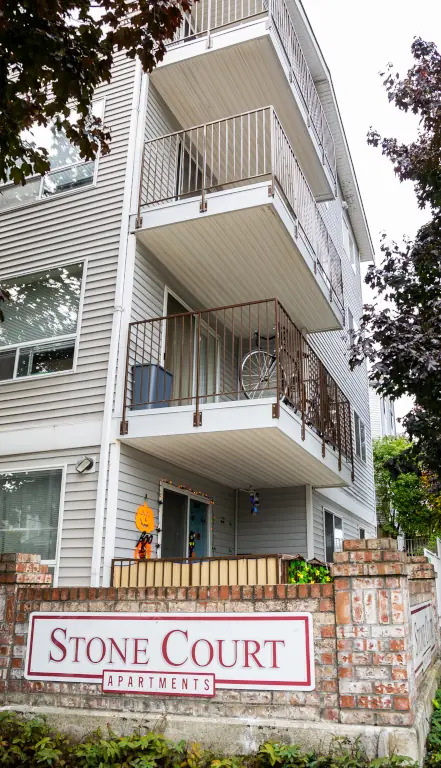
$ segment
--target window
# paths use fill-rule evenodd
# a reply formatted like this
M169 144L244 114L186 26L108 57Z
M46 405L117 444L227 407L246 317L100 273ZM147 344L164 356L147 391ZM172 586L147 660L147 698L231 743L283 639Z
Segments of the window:
M4 302L5 321L0 324L0 381L20 378L35 375L73 370L84 263L76 263L2 281L2 285L10 294L10 301Z
M355 439L356 455L365 462L366 460L366 438L365 427L364 423L360 418L356 412L354 412Z
M364 528L360 528L359 531L359 538L362 540L366 538L366 532Z
M324 511L325 520L325 550L326 562L331 563L333 560L334 552L342 551L343 531L342 519L339 517L326 510Z
M62 469L53 469L6 473L0 474L0 553L13 552L40 554L43 561L52 566L56 564L59 516L62 480Z
M355 242L349 227L344 217L342 217L342 224L343 244L345 251L354 270L355 273L357 269L358 251Z
M80 156L79 149L70 143L64 132L57 131L53 125L43 126L36 125L24 134L24 138L32 145L48 149L51 170L46 175L29 178L24 186L11 183L0 185L0 210L25 204L78 188L90 185L94 183L96 161L84 161ZM92 111L94 116L103 117L104 100L100 99L93 103ZM72 120L78 119L76 113L72 113Z

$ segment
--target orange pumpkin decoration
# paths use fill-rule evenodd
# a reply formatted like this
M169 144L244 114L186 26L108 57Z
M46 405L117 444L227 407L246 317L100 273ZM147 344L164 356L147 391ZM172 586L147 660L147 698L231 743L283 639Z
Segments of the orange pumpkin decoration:
M144 503L138 507L136 514L135 523L138 530L142 532L149 533L154 530L154 514L152 509L148 506L145 500Z

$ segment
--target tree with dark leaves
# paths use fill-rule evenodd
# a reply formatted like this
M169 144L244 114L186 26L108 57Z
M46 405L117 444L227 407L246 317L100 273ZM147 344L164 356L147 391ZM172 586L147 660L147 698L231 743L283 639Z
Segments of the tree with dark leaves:
M27 177L48 172L50 168L48 149L37 146L28 133L35 126L50 126L78 148L82 159L93 160L99 148L103 155L110 151L111 135L101 119L92 114L92 101L95 88L110 81L115 52L123 50L129 58L139 57L145 72L151 72L164 57L167 42L172 40L183 19L183 14L191 9L192 0L61 0L1 0L0 5L0 183L8 181L25 184ZM8 299L8 292L0 287L0 303ZM4 319L0 304L0 323Z
M53 125L78 147L83 158L93 160L100 146L103 154L109 151L111 138L100 118L91 115L92 97L97 86L110 81L115 52L123 50L129 58L139 57L145 72L151 72L164 56L167 42L172 40L182 21L182 14L190 9L192 0L19 0L3 0L0 4L0 181L10 180L22 184L28 176L47 172L49 168L48 152L26 140L25 132L35 125ZM74 110L77 117L73 122L70 118Z
M418 231L414 241L407 240L401 245L383 240L381 247L383 259L380 267L370 266L365 281L376 294L375 302L365 306L358 335L351 351L351 367L367 358L371 365L370 377L377 391L394 399L406 395L414 398L414 406L402 422L413 442L413 457L435 477L440 477L441 459L441 57L435 45L417 38L411 47L415 63L402 80L389 69L384 82L390 101L401 110L414 113L420 120L417 137L411 144L402 144L393 138L382 138L374 129L368 133L368 142L375 147L381 147L383 154L390 159L400 181L411 180L414 184L419 208L430 207L432 219Z

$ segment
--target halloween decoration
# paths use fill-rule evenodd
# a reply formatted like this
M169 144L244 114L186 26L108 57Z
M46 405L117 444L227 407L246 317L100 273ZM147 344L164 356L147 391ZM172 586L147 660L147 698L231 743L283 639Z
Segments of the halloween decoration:
M153 531L155 526L154 519L154 513L147 503L147 497L145 497L143 504L138 507L135 518L135 523L136 527L141 533L134 551L134 559L151 559L151 547L153 540Z

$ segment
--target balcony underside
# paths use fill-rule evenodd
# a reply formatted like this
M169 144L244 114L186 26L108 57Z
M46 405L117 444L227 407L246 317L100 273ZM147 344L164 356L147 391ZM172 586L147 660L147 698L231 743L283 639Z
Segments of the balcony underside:
M323 153L309 119L301 97L292 76L290 81L290 69L276 32L267 28L267 18L214 32L211 36L211 47L207 49L207 38L203 37L177 45L167 52L163 62L151 75L153 83L181 125L188 126L220 119L227 115L238 114L270 104L274 106L317 200L329 200L335 197L334 181L323 159Z
M194 406L128 412L128 435L119 439L130 445L171 463L202 475L232 488L262 488L299 486L309 484L315 487L329 487L351 485L351 470L343 458L340 471L337 451L326 445L325 457L322 456L322 439L307 426L303 441L300 416L281 403L279 419L272 418L272 401L218 403L200 406L202 413L202 426L193 427Z
M139 239L163 264L173 274L179 275L180 281L199 302L201 307L218 306L256 300L259 296L272 295L277 296L296 325L311 332L341 329L344 321L343 314L335 300L330 300L330 291L319 269L315 269L313 255L300 229L296 232L294 220L278 191L272 198L268 193L268 184L260 184L207 195L207 212L200 214L200 199L185 200L142 210L142 225L136 232Z

